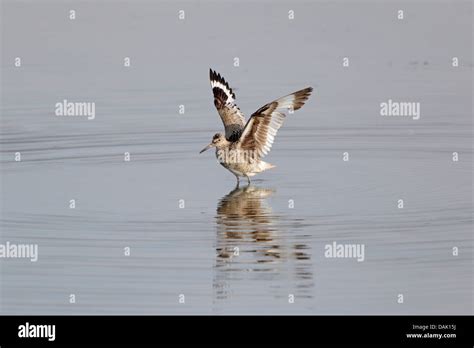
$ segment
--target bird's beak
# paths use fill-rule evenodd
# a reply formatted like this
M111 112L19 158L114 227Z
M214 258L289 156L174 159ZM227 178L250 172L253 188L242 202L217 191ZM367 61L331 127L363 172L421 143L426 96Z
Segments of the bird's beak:
M215 146L215 145L211 143L209 144L198 153L202 153L207 150Z

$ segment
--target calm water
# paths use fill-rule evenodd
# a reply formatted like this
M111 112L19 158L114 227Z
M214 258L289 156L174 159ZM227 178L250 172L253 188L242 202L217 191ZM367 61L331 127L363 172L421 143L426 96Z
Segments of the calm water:
M407 6L408 19L402 24L393 19L394 4L293 4L297 18L289 24L287 4L273 5L267 14L266 5L142 3L102 4L76 2L77 20L67 20L68 7L57 2L16 4L6 1L3 6L1 169L1 242L39 244L39 261L1 259L1 314L290 314L472 314L473 273L472 252L472 55L471 9L469 3ZM278 167L255 178L251 186L235 189L235 178L217 163L212 153L197 154L222 127L214 107L208 80L208 67L218 69L235 89L238 103L246 116L275 98L310 85L316 89L306 106L287 118L266 161ZM379 104L389 99L421 102L421 120L380 117ZM64 99L96 102L96 119L54 117L54 105ZM325 245L335 242L365 244L365 260L325 258ZM220 26L234 29L231 42L214 29ZM176 11L184 5L187 11L186 22L178 22ZM450 64L452 55L460 56L461 65L454 70ZM350 69L340 65L345 54L351 57ZM12 62L20 55L24 66L15 69ZM131 56L132 67L123 68L124 56ZM22 153L22 162L13 161L17 150ZM124 151L131 154L131 162L123 162ZM459 162L452 162L452 152L459 152ZM76 209L69 209L69 199L76 199ZM76 294L76 304L69 304L69 294ZM404 304L397 304L397 294L404 294ZM240 68L232 66L235 57L240 56ZM404 199L404 209L397 209L397 200ZM179 105L185 105L185 114L178 114ZM131 256L123 256L125 247L130 247ZM459 247L459 256L453 256L452 247ZM185 295L185 304L178 303L180 293ZM350 155L348 162L342 160L344 151ZM232 8L233 17L224 16Z

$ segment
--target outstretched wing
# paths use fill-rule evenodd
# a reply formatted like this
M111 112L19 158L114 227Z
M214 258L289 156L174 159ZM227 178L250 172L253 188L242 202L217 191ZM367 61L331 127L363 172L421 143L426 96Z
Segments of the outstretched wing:
M214 104L223 122L225 130L225 136L228 141L237 141L242 133L245 122L245 118L235 103L235 95L224 78L214 71L210 69L210 81L214 97Z
M299 109L303 106L313 89L309 87L278 99L262 107L253 114L252 114L245 127L239 141L241 149L257 151L258 156L262 157L269 153L275 137L285 118L285 112Z

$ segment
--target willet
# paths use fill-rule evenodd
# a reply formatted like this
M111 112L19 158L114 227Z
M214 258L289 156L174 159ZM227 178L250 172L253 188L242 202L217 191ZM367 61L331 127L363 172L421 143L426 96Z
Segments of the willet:
M250 177L276 166L261 160L270 150L278 130L281 126L286 116L286 112L292 113L302 107L312 91L311 86L275 100L265 105L252 114L245 124L245 117L235 103L235 95L229 85L222 76L211 69L210 74L210 81L214 97L214 104L224 124L225 134L218 133L213 136L211 143L204 148L201 153L213 147L216 147L216 157L222 165L236 176L238 186L240 177L246 177L249 185Z

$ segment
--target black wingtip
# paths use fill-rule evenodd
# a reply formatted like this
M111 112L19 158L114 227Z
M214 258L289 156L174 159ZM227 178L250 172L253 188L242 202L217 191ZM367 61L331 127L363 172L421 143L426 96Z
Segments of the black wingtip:
M293 102L293 110L298 110L303 106L310 96L313 90L313 88L312 87L308 87L306 88L301 90L294 93L295 98Z
M295 95L308 98L311 94L313 91L313 87L308 87L294 93L297 94Z
M309 87L305 88L295 93L301 93L308 94L308 95L312 93L314 89L312 88L314 87Z
M221 74L216 72L211 69L210 70L210 80L212 81L216 81L222 83L228 90L233 99L235 99L235 94L232 89L224 78L224 77L220 75Z

